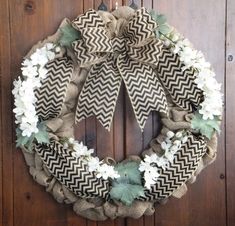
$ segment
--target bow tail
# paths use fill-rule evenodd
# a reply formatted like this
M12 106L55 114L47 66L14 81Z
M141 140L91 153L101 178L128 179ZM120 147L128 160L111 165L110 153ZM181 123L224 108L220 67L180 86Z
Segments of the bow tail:
M90 116L94 115L99 121L106 129L110 130L111 125L114 112L121 84L121 77L118 72L117 68L114 63L114 59L110 59L100 64L93 65L86 79L85 83L79 96L78 101L75 118L75 122L77 123L82 120Z
M147 119L151 111L158 111L163 113L168 114L168 110L166 97L163 88L158 80L156 75L153 70L149 65L141 63L137 61L133 60L126 55L123 54L119 56L117 64L121 75L124 81L134 112L138 123L142 131L145 125Z

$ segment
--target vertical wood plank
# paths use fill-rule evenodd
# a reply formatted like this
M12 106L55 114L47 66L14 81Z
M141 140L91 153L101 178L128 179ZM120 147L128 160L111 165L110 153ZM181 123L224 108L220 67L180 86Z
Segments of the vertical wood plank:
M144 145L144 136L139 127L136 121L136 119L126 90L125 91L125 117L126 115L125 124L125 153L127 158L130 155L139 155L141 152ZM144 224L144 220L142 216L140 219L135 219L127 218L126 221L126 225L129 226L135 225L136 226L143 226ZM141 7L141 1L139 0L134 0L135 4L139 7ZM125 3L124 4L128 6L130 5L132 1L128 0L127 0L123 2Z
M235 173L234 175L235 167L235 142L234 137L235 125L234 121L235 107L234 98L235 98L234 94L235 78L235 46L234 42L235 38L235 29L234 25L235 15L235 2L231 0L227 0L227 16L226 33L227 37L226 44L226 75L225 79L226 83L226 116L225 114L226 120L226 176L227 182L226 186L227 198L227 226L235 226L235 192L234 194L235 186Z
M12 17L11 18L11 33L14 38L11 39L12 47L12 54L14 57L12 63L12 74L15 76L20 74L19 66L22 60L22 58L33 44L34 44L39 40L44 38L49 34L54 32L63 18L67 17L71 18L82 12L82 7L81 2L66 1L66 4L58 4L54 1L38 1L32 2L32 10L26 9L25 2L23 1L11 1L10 8ZM48 225L52 226L57 225L65 225L68 223L74 223L82 225L86 222L83 218L79 217L75 220L75 215L71 216L64 205L59 205L50 195L45 193L45 189L41 187L32 180L25 165L24 161L20 152L14 152L14 159L14 222L18 225L36 225L34 226ZM15 37L22 37L19 39ZM45 209L45 202L47 207Z
M12 226L13 224L13 166L12 138L12 116L11 89L12 83L11 76L11 56L10 50L11 46L10 42L11 38L10 32L9 9L9 1L5 1L0 3L0 25L1 29L0 38L0 81L1 103L1 156L0 160L1 168L0 172L1 174L0 178L1 180L1 209L0 207L2 213L0 222L5 226Z
M87 225L87 220L74 214L74 211L73 211L71 206L68 206L67 209L67 224L70 225L83 225L83 226ZM76 125L74 131L75 129L75 138L79 141L85 143L86 143L86 121L84 120L80 122ZM71 19L73 20L74 19L80 14L84 12L84 8L88 6L89 5L85 5L86 3L89 4L89 0L87 1L78 1L77 3L77 7L72 7L74 9L71 9L71 7L66 7L68 11L68 13L72 13L70 12L69 11L73 11L75 12L71 14L74 15ZM62 5L61 5L62 7L64 6Z
M118 99L114 116L113 125L114 128L113 133L113 143L114 153L114 157L116 161L121 161L124 159L125 155L125 142L124 138L125 134L125 111L124 100L125 96L124 92L125 92L124 84L122 83L120 90ZM126 221L126 220L122 218L119 218L114 221L115 226L124 226ZM118 1L113 0L112 3L112 7L114 10L116 6L116 2L118 2L118 6L122 6L122 1L118 0Z
M96 126L97 145L97 154L101 160L103 158L106 156L110 156L113 157L113 124L111 127L110 132L108 131L96 120L97 121ZM114 221L112 220L108 220L106 221L97 223L98 226L112 226L114 225ZM104 0L104 4L107 6L108 10L109 11L112 6L112 1L110 0ZM95 4L94 7L97 11L99 4L100 6L101 1L95 1L94 4Z
M174 225L187 225L194 226L198 225L203 226L217 226L226 225L225 214L225 181L220 179L220 174L224 175L225 169L224 132L222 132L219 142L217 161L213 165L208 167L198 178L196 183L193 186L189 186L189 191L181 200L172 199L164 206L158 207L156 214L156 224L167 226ZM185 1L187 0L177 1L171 0L167 1L159 0L154 3L154 9L167 15L169 23L174 26L190 40L194 44L195 48L203 51L207 60L212 63L213 66L217 75L218 82L223 82L224 78L224 48L225 38L224 34L225 14L225 0L215 1L209 0L207 1L199 0ZM221 194L219 196L215 194Z
M156 112L152 112L149 116L144 129L143 138L143 150L149 147L149 144L152 139L154 134L154 130L155 126L153 126L159 123L156 120L156 116L154 115L158 114ZM154 215L150 216L144 216L143 218L143 222L144 226L154 226L155 224L155 220ZM153 6L153 1L151 0L142 0L141 2L141 6L145 7L146 9L151 10Z
M125 148L126 158L130 155L138 155L142 152L143 142L143 135L136 120L129 98L129 97L126 90L125 91L125 113L126 117L125 122ZM143 217L139 218L141 219L134 219L128 218L125 225L130 226L134 225L137 226L143 226Z

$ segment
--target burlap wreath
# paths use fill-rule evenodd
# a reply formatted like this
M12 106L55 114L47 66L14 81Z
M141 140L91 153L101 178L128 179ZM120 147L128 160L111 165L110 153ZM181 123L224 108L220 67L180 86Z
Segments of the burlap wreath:
M161 144L165 138L168 131L176 132L179 130L186 130L190 134L191 144L197 144L200 149L200 153L191 152L196 156L194 161L195 167L192 174L186 174L183 181L176 185L173 185L170 177L170 189L167 188L163 193L159 192L161 185L156 185L152 190L146 191L146 198L135 200L131 206L127 206L120 202L111 200L105 197L99 197L99 189L97 188L95 197L91 196L85 196L86 191L83 193L77 193L68 188L61 178L52 175L51 170L46 163L43 153L39 150L46 147L50 153L52 150L52 145L56 145L60 137L74 137L74 121L75 115L74 110L77 103L77 99L86 79L88 73L90 69L90 65L81 68L75 55L71 48L62 48L55 58L58 59L65 56L71 59L72 65L72 76L66 87L66 94L63 100L62 109L57 117L53 118L50 117L45 121L49 131L49 135L54 144L46 145L35 144L34 152L30 152L26 149L22 147L22 151L31 174L36 182L45 187L47 192L51 193L59 203L72 204L76 214L80 215L92 220L105 220L109 218L114 219L117 217L127 217L138 218L144 215L150 215L154 213L154 204L164 202L171 196L179 198L187 192L187 183L194 183L198 174L208 165L214 161L216 157L217 139L215 133L211 139L199 138L192 134L191 123L192 114L176 105L172 100L173 96L167 93L168 115L161 112L161 118L162 128L160 134L150 142L150 146L147 150L143 150L142 157L155 153L161 155L162 151ZM98 13L101 17L106 25L109 24L106 28L110 34L117 30L121 33L124 26L130 18L134 15L134 11L128 7L121 7L112 13L103 12L99 11ZM28 59L35 50L41 47L46 43L56 43L61 35L61 28L71 23L67 18L62 22L57 32L43 41L35 45L26 56ZM122 162L132 161L141 162L141 157L137 156L130 156ZM116 164L115 160L107 157L104 161L112 165ZM187 156L187 151L182 150L181 155L186 154ZM106 185L108 190L110 185Z

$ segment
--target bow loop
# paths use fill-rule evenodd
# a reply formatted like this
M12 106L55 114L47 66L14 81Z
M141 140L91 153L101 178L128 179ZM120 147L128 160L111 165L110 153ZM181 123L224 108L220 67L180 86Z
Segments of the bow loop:
M85 13L79 16L74 20L73 20L72 24L75 29L80 30L84 29L85 28L104 28L105 26L105 25L102 19L96 11L92 9L90 9Z
M75 53L77 56L78 63L82 66L87 66L91 64L97 63L105 59L105 53L112 52L112 43L107 34L107 30L106 30L104 22L100 16L95 10L92 9L77 17L72 23L73 27L81 32L82 40L77 40L72 43Z
M156 22L155 22L145 8L140 8L142 9L137 10L135 14L132 19L128 22L126 29L124 33L127 38L127 45L132 46L141 46L145 44L151 38L155 37L154 30L157 26Z

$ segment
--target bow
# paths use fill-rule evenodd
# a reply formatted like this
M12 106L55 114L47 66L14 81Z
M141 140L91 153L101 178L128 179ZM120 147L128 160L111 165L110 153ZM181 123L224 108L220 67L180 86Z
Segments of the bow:
M73 26L81 32L82 38L73 42L73 47L79 63L81 67L92 65L84 85L78 98L78 102L76 112L76 123L90 116L95 115L102 125L109 130L111 125L122 80L124 83L129 97L138 123L142 131L150 111L159 111L167 114L168 110L166 98L163 88L156 75L153 68L157 66L159 55L163 46L160 40L155 38L154 30L157 25L145 8L141 8L135 12L134 16L128 21L123 30L122 34L114 37L110 36L100 15L94 10L90 10L73 21Z

